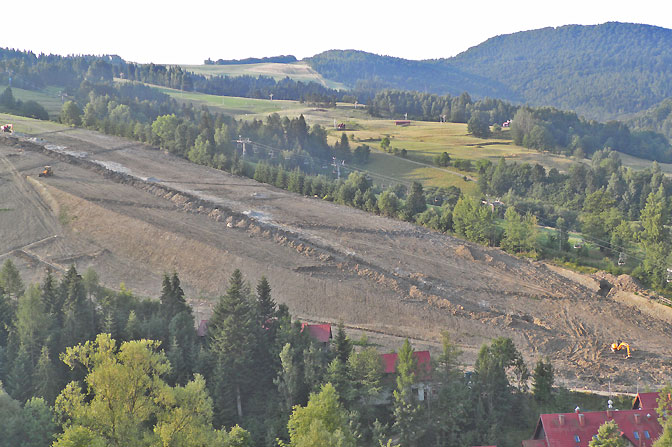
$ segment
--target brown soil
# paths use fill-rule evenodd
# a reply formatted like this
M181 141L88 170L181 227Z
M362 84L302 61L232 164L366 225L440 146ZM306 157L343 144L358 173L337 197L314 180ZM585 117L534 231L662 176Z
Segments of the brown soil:
M638 294L639 301L617 294L618 290L635 291L631 282L615 278L613 290L606 296L596 294L600 284L595 279L509 256L497 249L486 248L399 221L387 219L312 198L302 197L250 180L196 165L136 143L79 129L51 133L34 142L3 138L0 144L0 261L9 256L18 264L27 282L40 280L47 266L58 271L74 263L80 270L93 266L106 286L117 287L122 280L135 293L156 297L163 272L178 271L200 319L208 316L213 298L225 291L227 277L238 267L253 283L266 274L277 301L288 304L293 314L314 321L344 322L357 338L362 331L383 350L398 347L403 337L411 337L417 348L438 349L441 331L448 331L464 352L463 363L472 365L481 344L499 336L511 337L531 366L542 356L550 356L558 374L558 382L567 386L611 389L632 390L638 385L658 386L668 379L672 370L671 319L656 310L661 306ZM629 341L634 350L632 359L609 352L609 345L617 339ZM36 179L40 166L53 165L54 177Z

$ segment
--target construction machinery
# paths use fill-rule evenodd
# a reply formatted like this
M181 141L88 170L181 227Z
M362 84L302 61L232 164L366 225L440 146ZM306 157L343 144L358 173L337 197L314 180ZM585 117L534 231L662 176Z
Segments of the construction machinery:
M631 357L631 352L629 344L622 342L618 341L618 342L612 344L611 347L611 351L614 352L621 351L622 349L626 349L627 354L626 359Z
M45 166L43 170L39 173L39 177L48 177L53 176L53 171L51 166Z

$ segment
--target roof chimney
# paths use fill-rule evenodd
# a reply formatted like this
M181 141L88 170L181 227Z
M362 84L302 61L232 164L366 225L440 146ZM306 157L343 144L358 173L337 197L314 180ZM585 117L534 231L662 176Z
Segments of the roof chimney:
M563 414L559 414L558 417L558 421L560 426L564 426L565 422L565 415Z
M635 424L640 424L641 422L640 414L636 413L635 415L634 413L634 418Z
M585 415L583 414L578 414L578 417L580 426L585 426Z
M608 409L607 412L607 417L609 418L613 418L613 411L612 409Z

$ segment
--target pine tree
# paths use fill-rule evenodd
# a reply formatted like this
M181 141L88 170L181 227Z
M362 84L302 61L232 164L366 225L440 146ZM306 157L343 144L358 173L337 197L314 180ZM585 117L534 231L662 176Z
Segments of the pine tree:
M249 295L249 288L245 282L241 273L237 268L229 280L229 286L225 295L221 297L214 310L208 325L209 342L210 350L216 362L213 380L215 407L215 411L220 423L231 425L242 420L244 412L244 401L250 393L254 385L252 381L253 377L250 373L254 362L254 354L257 341L257 334L259 329L256 323L254 307Z
M58 387L55 379L54 366L49 356L49 352L46 346L43 346L35 368L34 380L35 384L35 396L41 397L52 405L58 393Z
M352 346L351 342L345 333L343 322L339 322L337 333L335 340L334 339L336 361L337 359L341 364L346 365L351 354L352 350Z
M141 330L140 323L134 310L131 310L129 314L127 322L124 329L124 338L128 341L132 340L136 340L140 338Z
M170 322L175 316L181 312L190 312L191 308L187 305L177 272L172 274L172 278L165 274L163 278L161 296L160 294L161 312L166 321Z
M533 380L532 390L535 398L536 399L541 402L549 402L552 397L552 388L554 380L554 370L549 358L545 359L539 359L537 363L532 376Z
M8 298L5 294L2 288L0 286L0 347L6 346L8 341L9 331L11 327L14 320L14 308Z
M418 182L413 182L410 193L406 200L405 207L406 211L412 216L423 212L427 209L426 200L423 189L422 184Z
M35 394L33 384L33 378L34 364L31 362L29 353L24 346L21 346L16 357L12 360L7 380L7 390L13 398L22 402L26 401Z
M0 286L10 298L16 299L24 293L25 288L18 270L9 257L5 262L0 270Z
M260 320L260 324L265 325L269 323L271 319L276 318L277 306L271 295L271 287L266 277L262 276L256 287L257 299L257 303L259 311Z
M70 346L93 338L95 334L95 320L94 309L92 305L86 298L86 294L81 277L73 265L66 273L59 286L60 292L62 297L64 316L63 330L61 336L63 346Z
M412 386L415 380L415 373L417 366L414 355L414 351L407 338L398 353L396 388L393 393L394 399L393 405L394 423L394 427L398 432L401 443L404 447L411 447L415 445L417 441L423 433L421 418L421 409L412 390Z
M41 288L42 290L42 300L44 303L45 310L52 320L52 324L57 328L61 327L63 319L63 315L62 302L59 298L59 294L55 282L54 278L50 271L48 271Z

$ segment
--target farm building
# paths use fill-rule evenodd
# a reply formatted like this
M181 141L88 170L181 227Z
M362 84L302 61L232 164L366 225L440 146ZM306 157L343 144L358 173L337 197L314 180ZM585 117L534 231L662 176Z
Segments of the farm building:
M639 393L633 402L633 409L620 411L611 409L605 411L589 412L582 413L578 407L574 413L552 414L541 414L532 439L523 441L521 447L588 447L590 441L597 435L599 427L607 421L614 420L620 429L622 437L633 447L651 447L662 431L656 410L657 404L657 393Z

